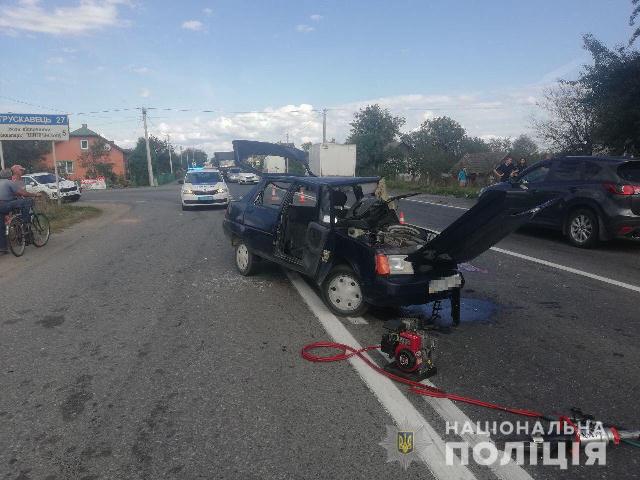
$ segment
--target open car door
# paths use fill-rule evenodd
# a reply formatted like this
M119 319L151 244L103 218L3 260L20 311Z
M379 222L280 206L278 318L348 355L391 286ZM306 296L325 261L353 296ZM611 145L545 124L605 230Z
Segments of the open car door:
M511 201L510 193L505 191L491 191L484 194L477 204L460 217L432 240L420 249L407 257L409 261L423 265L451 262L458 264L470 261L490 248L511 233L528 222L540 211L556 201L555 199L528 210L517 207L518 202Z
M327 247L327 243L330 231L329 227L316 222L310 222L308 225L306 235L306 247L303 254L303 266L306 274L311 277L315 277L324 251Z

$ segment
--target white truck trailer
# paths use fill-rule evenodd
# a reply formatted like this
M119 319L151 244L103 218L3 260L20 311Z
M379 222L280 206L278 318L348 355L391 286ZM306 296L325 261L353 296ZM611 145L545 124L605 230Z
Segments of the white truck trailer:
M356 144L319 143L311 146L309 153L309 165L312 172L318 176L355 176L356 158Z

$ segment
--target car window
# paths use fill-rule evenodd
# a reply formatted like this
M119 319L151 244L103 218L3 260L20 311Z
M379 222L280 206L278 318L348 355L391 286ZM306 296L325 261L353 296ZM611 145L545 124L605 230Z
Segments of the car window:
M566 159L559 161L554 161L552 172L549 178L552 181L576 181L581 179L582 175L582 169L583 161L580 159Z
M22 180L25 185L30 185L33 181L34 180L30 177L26 177L24 176L23 175Z
M547 163L539 166L535 167L524 175L519 179L524 183L536 183L543 182L546 178L548 174L551 166Z
M631 162L627 162L619 166L617 170L618 175L624 180L636 183L640 183L640 161L633 161Z
M196 184L214 184L222 181L219 172L191 172L186 175L185 179L185 183Z
M308 207L316 207L318 202L317 199L317 191L309 186L298 186L295 191L293 197L292 206Z
M256 202L257 204L261 204L266 207L277 208L281 205L283 200L290 185L289 183L279 182L269 182L261 192Z
M56 179L55 175L51 174L47 174L43 175L38 175L35 179L38 183L42 184L46 184L55 183Z

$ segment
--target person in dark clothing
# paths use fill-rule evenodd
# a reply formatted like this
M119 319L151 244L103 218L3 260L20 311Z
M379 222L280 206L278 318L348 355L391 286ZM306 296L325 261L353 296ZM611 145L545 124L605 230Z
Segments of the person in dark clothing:
M33 204L33 200L25 197L35 197L38 195L27 192L21 182L19 183L10 179L10 175L24 172L24 168L19 165L15 165L9 172L3 171L0 177L0 218L2 222L0 230L0 254L7 253L7 247L4 224L4 216L19 207L24 222L27 223L30 221L29 215L30 209Z
M518 162L516 169L517 169L517 173L518 175L522 173L527 167L527 163L526 159L523 156Z
M495 168L494 173L500 182L507 182L516 170L516 168L511 157L506 157L503 163Z

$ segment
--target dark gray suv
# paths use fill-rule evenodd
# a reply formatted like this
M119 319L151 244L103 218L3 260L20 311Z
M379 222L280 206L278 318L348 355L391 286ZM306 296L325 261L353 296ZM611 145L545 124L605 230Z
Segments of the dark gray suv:
M482 190L481 196L492 190L510 191L520 196L522 202L533 205L542 203L553 198L559 198L558 202L533 217L530 223L541 226L561 230L572 244L579 247L593 247L600 241L618 238L640 241L640 160L621 157L577 156L566 156L538 162L510 181L496 184Z

